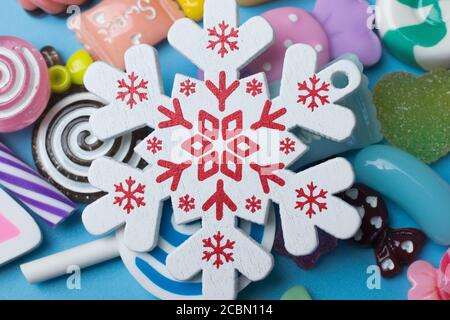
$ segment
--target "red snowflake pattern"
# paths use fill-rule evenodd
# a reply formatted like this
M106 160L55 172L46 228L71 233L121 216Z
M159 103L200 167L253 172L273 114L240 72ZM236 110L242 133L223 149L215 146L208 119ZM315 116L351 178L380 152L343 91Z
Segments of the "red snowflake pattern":
M306 94L299 94L297 102L306 105L310 100L308 107L311 111L315 111L319 106L318 102L320 101L320 105L322 106L329 103L329 97L324 92L329 92L329 88L330 84L323 81L319 88L318 84L321 80L315 75L309 79L311 85L309 88L307 81L303 81L302 83L298 83L298 90L301 92L306 90Z
M246 86L247 84L246 92L250 94L254 97L255 97L263 92L262 89L263 83L255 79L254 79L251 81L247 82Z
M239 49L238 44L238 40L234 41L230 40L233 38L237 39L238 37L239 30L232 27L228 33L229 24L226 24L224 20L218 25L219 31L216 27L212 28L208 28L208 36L216 39L212 40L208 40L209 44L208 43L207 49L215 50L216 46L220 44L220 48L217 53L223 58L227 54L229 53L229 50L233 51Z
M230 241L228 238L223 246L221 242L224 238L224 237L219 230L217 233L213 235L214 243L211 237L202 240L203 242L203 248L212 249L208 251L207 250L203 251L203 255L202 260L206 260L208 263L214 256L213 266L214 264L218 270L222 264L223 265L225 260L226 263L234 261L233 252L226 252L226 250L233 250L234 248L235 241Z
M143 90L147 89L148 81L144 81L142 78L138 85L137 83L138 77L134 72L127 76L130 81L129 85L125 79L118 80L118 89L125 89L125 91L119 91L117 94L116 100L124 101L128 96L127 104L131 109L137 104L136 97L139 99L139 102L143 102L144 100L148 100L148 94Z
M194 209L195 209L195 199L186 194L185 196L179 198L179 204L178 208L182 209L186 213Z
M148 150L154 154L162 150L162 141L157 138L158 137L153 137L153 138L148 140L147 143L147 150Z
M188 97L196 92L196 83L191 81L192 80L188 79L183 82L180 83L180 93L181 93Z
M280 151L284 153L286 155L290 154L290 153L295 151L295 141L294 141L288 137L284 138L286 139L280 141Z
M245 208L251 212L254 213L262 209L262 203L261 199L257 199L255 195L253 195L253 196L247 199L246 200L246 204Z
M139 183L135 188L134 185L136 184L136 180L132 179L132 176L125 180L126 188L124 187L122 182L114 185L116 193L123 194L120 196L115 196L113 204L117 204L121 208L125 201L125 204L122 209L128 213L129 215L131 211L135 209L135 204L138 208L145 205L144 198L137 195L143 195L145 191L145 186Z
M319 202L319 199L326 199L327 192L323 189L316 195L314 195L314 191L316 190L317 186L312 182L307 185L308 190L308 194L301 188L296 190L297 194L297 198L302 199L300 198L305 198L305 201L297 201L295 209L303 210L303 208L308 204L308 209L306 213L310 218L317 213L314 209L315 205L320 212L327 209L327 204L323 202Z

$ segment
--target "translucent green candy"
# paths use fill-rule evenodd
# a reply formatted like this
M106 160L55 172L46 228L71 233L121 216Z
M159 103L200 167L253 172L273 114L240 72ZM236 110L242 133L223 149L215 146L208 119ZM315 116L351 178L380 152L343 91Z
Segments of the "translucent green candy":
M422 160L428 164L436 161L450 152L450 71L439 68L420 77L404 72L393 73L385 76L378 82L373 92L375 105L376 105L384 136L390 143Z
M285 292L281 298L281 300L312 300L312 299L308 292L304 287L299 285L299 286L292 287L292 288Z

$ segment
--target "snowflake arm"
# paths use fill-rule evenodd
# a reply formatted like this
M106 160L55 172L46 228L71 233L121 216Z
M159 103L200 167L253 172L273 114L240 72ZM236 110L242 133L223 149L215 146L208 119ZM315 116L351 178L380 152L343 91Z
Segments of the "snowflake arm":
M357 66L353 62L346 60L337 61L316 74L317 54L313 48L306 45L299 44L290 47L287 51L285 61L280 91L280 95L273 104L277 106L285 106L287 110L287 125L289 129L298 126L333 140L341 141L349 137L355 125L355 118L351 110L337 104L338 101L355 90L360 85L361 76ZM337 88L333 85L335 78L340 75L348 79L348 84L343 88Z
M90 124L95 135L103 140L119 136L145 126L153 127L155 118L152 112L164 100L162 84L156 50L148 45L140 45L130 48L125 55L125 61L127 73L120 71L109 65L102 62L96 62L90 66L85 75L85 87L106 101L107 105L93 114L90 119Z
M255 241L244 234L240 230L236 229L234 236L236 240L236 252L238 253L237 257L236 268L239 272L252 281L258 281L266 277L272 269L274 263L272 255L259 246Z
M318 246L316 226L339 239L347 239L353 236L360 227L361 219L355 208L354 208L333 195L347 189L353 184L354 176L351 166L344 158L336 158L296 174L284 170L280 175L286 182L286 186L275 190L274 201L280 204L280 213L286 249L292 254L298 256L310 254Z
M95 235L104 235L125 225L125 232L124 236L126 245L131 249L138 252L145 252L150 250L157 244L159 225L162 207L161 201L168 195L168 190L165 194L163 189L151 190L148 186L148 182L155 180L151 168L142 171L108 158L102 158L94 161L89 171L89 182L94 186L108 193L103 197L87 206L82 215L83 224L89 232Z
M194 22L186 18L177 20L168 33L168 40L171 45L183 54L201 69L205 71L205 78L212 79L221 71L225 71L230 77L238 78L238 71L250 62L253 57L263 52L273 42L274 34L272 29L267 21L260 17L254 17L238 28L238 12L235 0L222 0L212 2L206 1L204 11L204 28L202 29ZM185 37L188 33L192 37ZM191 39L197 39L193 43Z
M168 270L172 276L176 279L181 280L185 280L190 279L197 275L201 270L201 263L198 263L198 261L202 261L203 255L203 248L202 241L203 235L201 230L195 233L187 240L178 247L175 252L173 252L167 257L166 264ZM191 263L194 259L197 263Z
M218 224L211 220L199 231L169 255L166 262L170 273L178 280L185 280L191 278L202 270L203 295L207 299L235 299L237 294L237 281L236 270L240 272L253 281L262 279L270 272L273 266L273 259L271 255L235 227L234 218L228 218Z

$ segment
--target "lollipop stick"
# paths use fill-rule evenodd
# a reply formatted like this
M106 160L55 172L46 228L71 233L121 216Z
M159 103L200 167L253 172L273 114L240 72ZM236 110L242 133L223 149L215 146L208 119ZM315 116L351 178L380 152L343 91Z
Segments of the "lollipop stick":
M42 282L67 274L68 267L76 265L81 269L101 263L110 260L119 256L118 248L115 236L110 236L75 247L28 263L23 264L20 266L23 273L28 282L32 284Z

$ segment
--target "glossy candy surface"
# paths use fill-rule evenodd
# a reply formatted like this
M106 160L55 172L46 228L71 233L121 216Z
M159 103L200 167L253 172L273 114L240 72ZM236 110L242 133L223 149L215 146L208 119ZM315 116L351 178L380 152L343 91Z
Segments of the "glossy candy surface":
M377 23L379 31L384 43L395 56L408 64L428 70L440 67L446 68L450 68L450 1L446 0L378 0L376 4L377 6Z
M65 66L59 65L55 65L49 68L50 84L51 82L51 89L53 93L60 94L65 92L70 89L72 83L70 74L68 70Z
M6 36L0 36L0 132L10 132L17 131L26 127L34 122L41 114L44 110L49 99L50 91L49 79L46 64L41 54L30 44L19 38Z
M450 245L450 185L440 177L427 165L408 154L393 147L382 145L376 145L365 148L358 153L353 163L357 181L363 183L392 200L403 209L421 226L421 230L434 241L442 245Z
M438 269L434 268L430 263L422 260L418 260L411 265L408 270L408 280L411 282L412 286L408 293L408 300L450 300L450 250L448 250L442 258Z
M166 38L168 30L177 19L184 17L184 13L179 6L174 0L145 1L129 0L116 1L114 0L104 0L92 8L79 15L69 23L70 27L76 34L79 40L91 54L95 60L101 60L111 64L121 69L125 68L123 61L123 56L126 50L134 45L143 43L155 45Z
M203 16L203 10L204 0L177 0L186 16L187 17L193 20L198 21L202 20Z
M77 85L83 85L83 81L84 75L87 69L93 62L93 60L89 54L86 50L78 50L69 58L66 64L66 67L70 75L72 82Z

